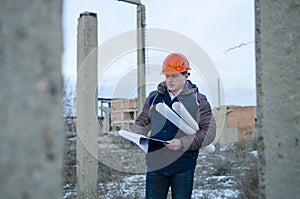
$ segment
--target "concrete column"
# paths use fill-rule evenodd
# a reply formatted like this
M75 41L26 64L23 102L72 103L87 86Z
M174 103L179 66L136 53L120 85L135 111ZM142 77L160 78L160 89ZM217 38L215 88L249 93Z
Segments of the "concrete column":
M77 108L77 184L77 190L78 198L91 199L97 198L98 176L98 140L97 101L98 98L97 93L97 21L97 14L86 12L81 14L78 20L77 52Z
M104 126L102 130L102 133L109 133L110 125L110 116L113 110L113 108L109 107L103 107L99 108L103 111L104 111L105 115L104 120Z
M299 0L287 0L283 1L275 0L256 0L256 37L257 93L257 115L258 119L257 124L257 130L259 146L259 163L260 185L260 198L280 199L285 198L294 199L299 198L300 192L299 186L300 184L300 144L299 140L300 130L299 126L300 120L300 69L299 65L300 61L300 24L298 19L300 18L300 4Z
M62 100L61 62L62 44L61 11L62 2L58 0L52 1L24 0L22 1L1 1L0 12L0 58L1 62L0 83L0 172L0 197L4 199L20 198L25 199L45 199L62 198L63 137Z
M138 113L141 113L146 97L146 82L145 77L146 79L145 64L145 6L142 4L138 4L137 7L137 56L137 60L138 80L138 97Z

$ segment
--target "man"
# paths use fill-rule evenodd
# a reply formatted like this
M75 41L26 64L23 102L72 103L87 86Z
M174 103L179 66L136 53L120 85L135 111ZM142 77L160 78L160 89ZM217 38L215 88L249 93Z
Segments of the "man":
M216 131L215 121L209 104L205 96L199 93L197 87L188 79L190 67L189 63L186 57L178 53L172 53L166 57L163 63L162 72L165 76L166 80L158 85L157 90L150 93L146 100L142 111L131 128L133 132L146 135L150 133L150 137L159 139L169 141L169 144L164 144L152 141L149 144L148 152L146 156L147 169L146 180L146 199L166 199L168 192L170 186L173 199L190 199L192 195L194 172L197 162L198 153L200 148L209 145L214 139ZM199 130L194 134L187 134L181 130L174 124L157 111L155 107L159 103L164 103L171 108L174 102L181 102L192 116L197 122L199 126Z

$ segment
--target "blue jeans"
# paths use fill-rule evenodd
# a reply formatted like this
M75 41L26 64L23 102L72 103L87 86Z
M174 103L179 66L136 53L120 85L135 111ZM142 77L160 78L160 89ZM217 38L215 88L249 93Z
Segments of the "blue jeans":
M172 197L172 199L191 199L192 192L193 188L194 174L194 169L190 170L189 170L169 176L165 176L160 173L156 171L148 172L146 175L146 199L166 199L168 194L169 187L171 187Z

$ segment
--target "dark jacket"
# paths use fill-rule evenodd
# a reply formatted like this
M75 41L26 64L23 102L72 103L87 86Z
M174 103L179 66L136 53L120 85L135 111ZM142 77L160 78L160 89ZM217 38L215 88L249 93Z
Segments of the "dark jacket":
M148 171L157 170L161 171L164 175L170 175L190 169L194 168L196 165L198 153L200 148L209 144L214 140L216 129L215 121L209 104L207 101L206 97L198 92L198 88L188 80L183 90L175 99L171 100L167 90L167 87L165 82L160 83L156 91L151 92L145 102L142 112L138 117L132 127L132 131L136 133L148 135L150 131L150 137L166 140L170 140L176 138L181 140L183 147L181 151L174 151L169 149L162 144L150 142L149 145L149 150L146 158ZM172 123L157 112L155 108L157 103L163 102L171 108L174 101L181 101L183 104L198 123L199 125L199 130L193 135L188 135L181 131Z

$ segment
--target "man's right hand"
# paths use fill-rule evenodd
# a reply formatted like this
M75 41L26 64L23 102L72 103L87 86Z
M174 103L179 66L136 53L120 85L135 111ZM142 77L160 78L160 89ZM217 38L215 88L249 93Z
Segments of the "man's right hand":
M131 141L131 144L134 146L138 147L139 146L135 143Z

